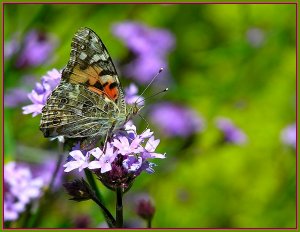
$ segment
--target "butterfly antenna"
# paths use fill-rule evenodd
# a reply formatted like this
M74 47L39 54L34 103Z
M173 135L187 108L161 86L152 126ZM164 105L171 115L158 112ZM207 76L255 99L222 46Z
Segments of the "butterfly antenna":
M135 103L138 104L142 102L144 102L149 99L160 94L165 92L169 90L170 89L166 88L165 89L158 92L142 100L138 102Z
M138 114L139 117L145 122L146 122L147 126L146 124L146 129L143 131L146 131L149 127L149 123L148 122L142 115Z
M158 76L163 70L163 68L160 68L160 70L158 72L152 79L143 91L140 95L136 101L137 103L139 99L145 92L150 86Z

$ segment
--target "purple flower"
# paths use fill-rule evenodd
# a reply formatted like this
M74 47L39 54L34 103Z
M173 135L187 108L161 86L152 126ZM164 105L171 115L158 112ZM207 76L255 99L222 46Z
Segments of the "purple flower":
M112 145L118 149L118 153L122 155L135 154L139 153L140 144L142 141L142 139L138 137L135 137L132 141L131 138L129 138L124 136L120 136L117 138L113 140Z
M142 24L136 22L132 22L128 21L123 23L115 24L113 27L113 33L118 37L124 41L130 50L131 49L134 53L140 54L149 53L156 53L164 54L173 49L175 42L174 38L172 34L166 30L150 28Z
M156 153L155 151L160 141L154 139L153 133L148 129L141 134L137 134L136 127L129 122L124 127L124 131L122 131L118 134L114 134L112 140L107 142L105 150L97 147L83 154L80 150L75 150L69 153L74 158L68 161L64 166L66 172L79 168L79 171L86 168L93 170L104 185L112 189L118 186L126 189L130 187L133 180L143 171L150 173L154 172L153 168L154 164L149 160L156 158L162 159L165 158L165 154ZM93 157L93 160L89 160Z
M36 176L40 177L43 181L45 186L49 186L50 183L53 177L54 172L56 168L57 160L52 157L56 155L51 153L47 158L43 159L43 163L42 163L38 165L29 165L30 168L33 176ZM55 178L52 188L54 189L58 189L61 187L62 181L63 168L61 166Z
M229 119L219 117L216 121L216 125L222 132L224 136L225 141L236 144L242 144L246 143L247 139L247 137L244 132L243 132L234 125Z
M126 88L125 89L125 102L128 104L132 104L136 103L137 99L138 101L138 105L143 105L143 102L144 98L138 95L138 89L136 85L135 84L131 84Z
M9 221L16 220L19 214L25 210L25 206L31 201L40 197L42 193L42 188L45 184L42 178L38 177L33 178L31 170L27 166L18 164L18 165L14 162L9 162L4 167L4 184L5 188L4 195L4 220Z
M108 142L106 146L105 154L104 152L99 148L98 147L89 152L98 160L90 162L88 166L89 169L101 169L101 173L103 173L111 170L112 169L111 164L115 159L117 155L117 154L114 150L112 145Z
M23 42L24 46L21 50L20 55L16 63L17 67L36 66L42 64L48 60L53 51L55 46L56 46L56 42L55 39L44 33L33 30L28 33L25 38Z
M288 126L283 129L281 133L281 139L284 144L291 146L294 148L296 148L296 124L292 124Z
M202 130L203 128L203 122L201 118L193 111L185 107L168 102L165 102L154 105L150 113L150 118L153 123L160 127L162 132L167 136L174 136L187 137L193 134Z
M80 173L84 168L87 168L89 164L89 162L88 164L89 156L88 154L84 155L81 150L74 150L69 153L73 159L62 166L65 167L65 172L69 172L73 170L78 168Z
M8 91L4 96L4 103L5 107L15 107L23 103L28 101L28 92L23 89L19 88L15 88Z
M122 164L123 164L123 168L124 167L130 172L136 172L142 167L143 161L142 157L137 157L132 155L130 156L129 156L124 160Z
M145 146L145 149L142 155L144 159L155 158L159 158L161 159L166 157L164 155L159 153L155 153L155 151L160 142L160 140L159 139L155 140L153 136L151 137L150 137Z
M7 90L5 93L4 98L4 103L5 107L15 107L25 103L29 101L28 96L27 90L25 89L29 86L31 86L36 82L35 77L27 75L23 76L20 85L23 87L19 87Z
M44 106L45 105L48 98L54 89L59 83L61 78L61 74L58 70L54 69L47 73L47 75L42 77L42 82L40 83L36 83L36 85L32 92L28 94L28 98L30 99L33 104L26 106L22 107L23 111L23 114L28 114L32 113L33 117L41 113Z
M167 65L166 58L168 53L174 48L175 40L172 34L166 30L150 28L144 25L134 22L125 22L123 23L115 24L113 27L113 33L118 37L124 42L135 57L133 61L125 66L124 69L125 74L133 78L141 83L148 83L161 67L167 70Z
M20 47L20 43L19 42L16 38L16 34L10 41L6 42L5 41L4 50L4 56L5 58L9 58L13 56L15 54L16 54Z
M150 82L152 78L156 75L158 71L162 68L164 69L164 73L169 71L168 70L167 64L165 60L166 59L156 56L158 55L152 54L146 54L138 57L128 64L124 66L124 71L123 69L124 74L130 77L132 77L137 81L142 84Z
M137 203L136 211L139 216L147 221L152 219L154 215L155 211L155 207L152 200L148 197L149 198L140 199Z

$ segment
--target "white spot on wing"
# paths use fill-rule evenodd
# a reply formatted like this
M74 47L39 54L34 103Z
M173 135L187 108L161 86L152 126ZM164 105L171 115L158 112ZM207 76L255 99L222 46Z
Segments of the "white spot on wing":
M79 57L82 61L83 60L87 57L87 54L83 52L81 52Z
M95 37L94 36L91 40L92 42L97 43L99 42L97 38Z

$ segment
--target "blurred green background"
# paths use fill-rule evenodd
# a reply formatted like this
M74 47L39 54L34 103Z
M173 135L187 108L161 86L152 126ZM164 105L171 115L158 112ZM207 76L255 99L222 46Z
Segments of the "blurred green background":
M295 47L296 27L296 4L197 4L193 5L163 4L144 5L130 4L77 5L57 4L46 5L38 4L4 4L4 37L6 43L17 37L21 41L30 30L35 29L51 34L55 39L57 45L47 61L40 65L28 68L14 68L15 58L5 58L4 93L23 84L22 79L26 76L34 76L37 82L49 70L56 68L60 70L65 66L69 58L71 39L79 27L86 26L92 28L101 38L108 49L113 60L119 60L128 50L122 41L114 36L111 29L113 24L128 21L139 22L152 28L162 28L172 33L176 41L175 47L168 56L170 77L169 92L150 101L149 105L161 101L171 101L193 110L202 117L205 125L203 130L188 138L164 136L158 127L150 123L150 127L161 140L159 151L167 153L167 158L158 162L153 175L145 173L138 177L132 189L126 194L125 209L125 220L142 225L133 210L132 200L136 195L148 193L156 204L156 213L153 220L153 227L232 227L296 227L296 164L295 149L284 144L279 137L283 129L296 121L296 51ZM42 162L45 154L56 153L56 144L44 139L38 128L40 116L23 115L20 107L5 107L5 162L16 160ZM60 189L49 205L43 219L40 223L39 227L75 227L75 223L79 216L87 216L90 220L89 227L98 227L104 220L97 206L90 202L77 203L69 201L64 189ZM214 120L220 116L230 118L247 136L247 144L219 143L220 136ZM114 208L114 195L99 184L110 209ZM131 82L120 74L124 86ZM138 125L141 131L145 126L141 120ZM24 86L29 93L34 86Z

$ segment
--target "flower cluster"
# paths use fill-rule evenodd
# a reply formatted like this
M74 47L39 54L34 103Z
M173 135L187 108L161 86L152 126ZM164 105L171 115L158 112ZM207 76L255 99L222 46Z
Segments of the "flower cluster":
M160 141L159 139L155 140L153 133L148 129L141 134L137 134L135 126L128 122L124 127L124 131L122 131L118 134L113 136L111 140L106 143L105 148L102 149L98 147L86 152L79 150L74 150L70 152L71 159L64 165L65 169L65 172L69 172L75 169L79 169L81 171L86 168L93 170L107 187L113 188L116 184L120 184L128 183L128 179L132 180L143 171L150 173L154 173L153 166L156 165L148 160L155 158L165 159L165 154L156 153L155 151ZM114 186L110 186L113 182Z
M42 111L43 106L45 105L48 98L52 92L58 85L61 79L61 74L58 70L54 69L50 71L48 71L47 75L43 76L41 80L41 83L36 83L36 85L32 92L28 94L28 98L30 99L33 104L26 106L22 107L23 111L23 114L32 114L33 117L41 113Z
M33 200L39 198L42 193L42 188L45 184L43 178L39 177L34 178L30 169L26 166L17 164L14 162L9 162L4 167L4 221L13 221L17 219L22 212L26 210L26 205Z
M151 79L157 72L160 68L164 68L164 70L167 70L167 64L166 60L167 54L171 51L175 44L175 40L173 36L169 31L160 29L156 29L150 28L144 25L134 22L126 22L114 25L113 29L113 33L118 37L123 40L126 45L134 55L134 60L128 64L124 68L124 73L129 76L133 78L137 81L142 84L148 83Z
M227 142L235 144L242 144L246 143L247 139L247 138L244 132L243 132L232 123L229 119L219 117L216 121L216 125L221 131L223 133L224 139Z

